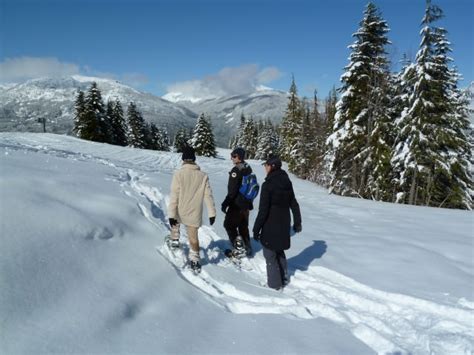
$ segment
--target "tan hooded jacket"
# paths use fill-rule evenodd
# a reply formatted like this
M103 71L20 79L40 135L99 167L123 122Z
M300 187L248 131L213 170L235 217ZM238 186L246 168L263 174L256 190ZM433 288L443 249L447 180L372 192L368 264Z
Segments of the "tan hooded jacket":
M208 175L201 171L199 165L192 163L183 163L182 167L174 173L172 180L170 202L168 208L168 217L176 219L181 223L187 226L200 227L202 224L203 200L206 204L209 217L216 217L216 212Z

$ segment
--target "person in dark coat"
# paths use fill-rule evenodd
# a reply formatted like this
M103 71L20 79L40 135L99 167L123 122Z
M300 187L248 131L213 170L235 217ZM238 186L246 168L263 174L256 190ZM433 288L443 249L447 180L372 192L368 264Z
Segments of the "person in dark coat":
M253 209L253 205L251 201L246 199L239 191L241 186L243 177L252 173L251 167L244 161L246 151L242 148L235 148L230 155L234 166L229 172L228 187L228 192L226 197L221 206L222 212L226 214L224 221L224 225L236 256L240 257L244 255L250 255L252 251L250 241L250 235L248 226L249 218L249 211Z
M290 248L290 228L293 228L294 232L301 232L302 228L302 223L299 205L295 197L294 191L291 182L287 173L281 169L282 163L278 157L270 157L264 164L267 176L261 190L259 209L258 214L253 229L253 235L254 239L261 242L264 256L266 261L267 277L267 281L268 287L279 290L289 282L286 256L284 251ZM290 209L293 216L293 226L291 227Z

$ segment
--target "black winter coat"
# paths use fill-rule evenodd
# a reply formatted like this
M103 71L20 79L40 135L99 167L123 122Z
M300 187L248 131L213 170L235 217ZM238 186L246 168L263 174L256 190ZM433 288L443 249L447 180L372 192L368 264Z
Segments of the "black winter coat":
M292 184L286 172L279 169L268 174L262 186L260 198L259 211L253 229L254 236L260 233L262 246L275 251L290 249L290 229L291 225L290 210L291 209L295 226L301 226L301 217L299 205L296 200Z
M225 199L222 204L222 207L230 207L241 210L252 210L253 206L252 202L248 200L239 192L242 182L243 177L252 173L251 167L245 162L241 162L233 167L229 173L228 188L228 192Z

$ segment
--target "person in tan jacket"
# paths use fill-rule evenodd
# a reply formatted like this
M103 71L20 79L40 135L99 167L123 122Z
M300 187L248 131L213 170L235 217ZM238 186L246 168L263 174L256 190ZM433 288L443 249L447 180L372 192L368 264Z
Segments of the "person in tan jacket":
M195 162L196 158L194 149L188 146L184 148L182 156L183 164L181 168L175 172L172 179L171 188L170 200L168 208L168 215L171 228L171 234L169 242L169 247L174 248L179 247L179 242L180 224L186 225L190 248L188 259L191 267L195 272L199 272L201 268L199 250L198 229L202 225L203 203L204 201L207 208L210 224L213 225L215 221L216 213L212 192L207 174L201 171L199 166Z

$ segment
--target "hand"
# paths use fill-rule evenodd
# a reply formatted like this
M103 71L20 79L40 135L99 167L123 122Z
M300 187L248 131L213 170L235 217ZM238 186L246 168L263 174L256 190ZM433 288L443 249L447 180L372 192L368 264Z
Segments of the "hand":
M261 234L259 233L254 233L253 237L255 241L260 242L261 236Z
M217 217L213 216L215 217L210 217L209 220L211 227L215 222L215 218Z
M173 227L177 225L178 223L178 221L177 220L173 218L169 218L169 223L171 227Z
M222 204L221 206L221 210L225 215L227 212L228 206L224 204Z
M295 232L296 233L298 233L302 231L302 226L300 225L295 225L294 224L293 229Z

